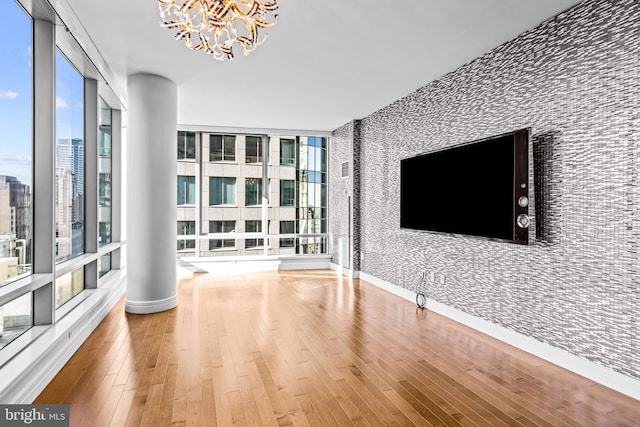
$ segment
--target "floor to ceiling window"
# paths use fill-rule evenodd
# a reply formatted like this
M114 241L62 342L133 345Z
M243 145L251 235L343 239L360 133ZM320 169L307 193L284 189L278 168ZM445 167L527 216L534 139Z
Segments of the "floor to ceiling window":
M326 253L326 160L327 138L313 136L268 136L232 134L197 133L193 140L197 141L195 152L205 156L181 156L185 151L185 130L178 133L178 254L182 257L198 256L202 257L252 255L285 255ZM191 200L195 205L186 206L188 188L199 189Z
M327 173L326 138L309 136L299 138L298 153L299 151L297 176L298 198L298 214L296 220L298 233L307 235L325 232L327 227L326 223L327 219L326 207L327 203ZM325 239L311 236L299 239L298 246L299 253L325 253Z
M84 214L85 210L84 193L85 164L84 159L84 78L60 51L56 50L55 74L56 88L55 104L56 108L56 119L55 164L56 168L55 189L56 259L58 263L78 256L84 252ZM60 307L84 289L83 270L80 268L69 274L56 279L56 307Z
M84 251L84 135L84 78L60 51L56 49L56 142L56 260L61 261L81 255Z
M177 155L178 163L177 170L178 174L177 181L177 233L179 237L177 243L177 251L182 256L195 256L197 241L196 226L197 201L199 201L196 178L198 174L198 159L200 155L198 135L194 132L178 131ZM221 137L217 144L219 150L210 154L222 158L225 152L224 147L224 142Z
M118 276L111 268L121 269L120 214L121 190L113 188L114 174L120 180L120 159L113 156L115 146L120 151L120 111L115 116L118 120L114 130L112 105L120 107L119 98L88 59L74 37L65 27L50 2L20 2L12 0L0 0L0 15L6 20L0 28L0 366L12 360L34 340L52 329L46 329L78 308L91 296L83 289L96 288ZM32 20L32 14L37 8L38 20ZM114 234L114 222L119 230Z
M111 226L111 179L112 171L111 158L112 110L103 98L99 98L98 123L98 172L99 176L98 183L98 240L100 247L110 243L112 239ZM104 276L107 272L111 270L111 254L107 253L98 258L98 269L100 277Z
M32 22L28 14L13 1L0 1L0 13L4 22L0 29L0 246L0 287L29 275L32 270L32 129L33 125L32 114ZM0 303L0 349L29 329L32 323L32 293L26 291L23 295L5 303Z

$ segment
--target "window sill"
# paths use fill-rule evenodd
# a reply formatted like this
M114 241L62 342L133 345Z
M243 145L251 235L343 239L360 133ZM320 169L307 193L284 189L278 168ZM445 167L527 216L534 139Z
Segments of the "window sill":
M1 306L27 293L38 289L47 284L52 282L53 278L53 274L32 274L7 284L0 287L0 306Z

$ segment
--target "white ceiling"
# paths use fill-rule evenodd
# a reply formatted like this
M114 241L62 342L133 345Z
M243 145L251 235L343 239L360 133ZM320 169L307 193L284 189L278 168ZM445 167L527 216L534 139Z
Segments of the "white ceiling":
M154 73L171 79L178 84L178 124L185 125L330 131L352 120L364 117L487 52L579 2L570 0L280 0L279 22L269 33L268 40L247 57L239 54L233 62L219 62L200 52L190 51L172 37L174 32L160 27L156 0L66 0L69 6L110 68L111 84L122 91L126 100L126 76L138 72Z

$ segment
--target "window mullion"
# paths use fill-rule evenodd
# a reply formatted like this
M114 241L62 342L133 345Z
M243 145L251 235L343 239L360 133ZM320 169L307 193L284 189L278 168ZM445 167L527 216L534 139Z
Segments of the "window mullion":
M262 216L263 247L263 255L266 256L268 255L269 242L268 237L268 220L269 198L269 183L268 170L269 156L263 153L269 153L269 139L267 135L262 135L262 144L261 144L263 152L262 161L262 198L261 202Z

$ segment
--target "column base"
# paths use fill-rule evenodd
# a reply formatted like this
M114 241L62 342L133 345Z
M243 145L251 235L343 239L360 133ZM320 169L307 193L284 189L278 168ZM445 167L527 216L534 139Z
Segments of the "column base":
M125 311L129 313L136 314L148 314L160 312L172 309L177 306L177 295L169 298L153 301L132 301L127 299L125 303Z

